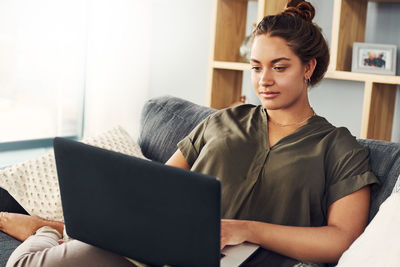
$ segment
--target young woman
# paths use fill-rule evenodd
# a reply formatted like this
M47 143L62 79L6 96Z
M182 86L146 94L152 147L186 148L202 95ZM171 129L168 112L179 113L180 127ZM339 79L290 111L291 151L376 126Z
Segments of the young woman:
M317 83L322 79L329 63L329 50L320 30L312 23L315 11L310 3L300 0L291 0L282 14L265 17L256 28L251 52L252 80L254 88L261 101L262 106L244 105L219 111L210 116L193 130L191 134L178 144L178 149L166 164L216 176L221 180L222 192L221 246L238 244L246 241L258 244L262 247L246 266L293 266L300 262L324 263L337 261L341 255L363 231L367 223L370 195L370 185L378 182L370 170L368 163L368 155L346 128L337 128L315 113L308 100L308 87ZM96 265L131 265L124 258L77 241L56 245L64 225L16 214L3 214L0 224L2 230L24 240L30 236L11 256L7 266L36 265L40 263L45 266ZM32 244L40 244L39 248L32 248ZM37 233L31 236L38 229Z
M285 11L281 14L264 18L255 29L251 53L252 82L262 106L243 105L220 111L210 116L187 137L178 144L179 149L167 163L184 168L190 168L194 171L210 174L220 178L222 185L222 227L221 246L237 244L246 241L261 245L266 250L260 250L251 264L276 262L270 266L293 265L297 262L270 252L273 251L285 256L307 262L335 262L357 237L363 232L368 216L370 193L369 185L378 182L369 169L367 152L362 148L345 128L336 128L314 112L310 105L307 92L308 86L317 84L323 77L329 62L329 50L320 30L312 23L314 8L306 1L289 1Z

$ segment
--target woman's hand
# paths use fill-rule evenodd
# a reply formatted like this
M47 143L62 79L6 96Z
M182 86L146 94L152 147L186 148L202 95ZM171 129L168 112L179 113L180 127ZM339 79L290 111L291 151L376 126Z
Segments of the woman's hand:
M248 221L238 220L234 220L222 219L221 222L221 250L227 245L235 245L240 244L247 240L248 240L249 232Z

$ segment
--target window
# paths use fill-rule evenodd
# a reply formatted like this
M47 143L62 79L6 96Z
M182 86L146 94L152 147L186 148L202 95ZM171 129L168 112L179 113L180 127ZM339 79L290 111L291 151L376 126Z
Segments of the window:
M87 34L87 1L83 0L2 0L0 6L0 143L49 138L56 136L80 136L82 132Z

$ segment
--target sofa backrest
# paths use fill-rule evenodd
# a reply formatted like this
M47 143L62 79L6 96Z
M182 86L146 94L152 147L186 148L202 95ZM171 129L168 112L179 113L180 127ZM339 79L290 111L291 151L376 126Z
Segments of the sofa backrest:
M179 98L167 96L150 99L144 106L141 116L141 129L138 142L144 155L150 159L165 163L176 150L178 142L191 132L195 126L216 110L187 101ZM373 140L365 140L359 139L359 143L365 147L370 151L370 161L372 170L380 181L382 185L372 188L369 222L374 217L378 210L380 205L391 193L398 177L400 173L400 144L396 143Z
M209 115L216 111L216 110L207 107L201 106L179 98L168 96L153 98L146 102L142 110L141 117L141 127L138 142L142 150L143 155L149 159L164 163L168 160L177 149L177 143L190 133L194 128L197 125Z

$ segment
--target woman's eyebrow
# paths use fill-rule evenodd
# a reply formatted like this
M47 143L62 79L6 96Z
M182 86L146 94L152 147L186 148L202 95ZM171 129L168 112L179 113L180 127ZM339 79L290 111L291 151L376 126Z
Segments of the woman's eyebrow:
M270 62L273 64L278 62L284 60L290 61L290 59L285 57L281 57L279 58L274 59ZM259 60L255 59L254 60L253 58L249 60L252 62L257 63L261 63Z
M273 64L278 62L284 60L290 61L290 59L285 57L281 57L279 58L274 59L270 62L272 63L273 63Z

